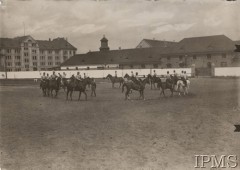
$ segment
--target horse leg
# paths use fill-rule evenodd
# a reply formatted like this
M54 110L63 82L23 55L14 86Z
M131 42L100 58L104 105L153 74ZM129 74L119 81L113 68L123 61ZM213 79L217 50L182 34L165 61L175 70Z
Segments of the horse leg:
M67 88L66 100L68 100L68 98L69 90Z
M70 94L71 102L72 100L72 96L73 90L71 90Z
M80 99L81 95L81 91L79 91L79 95L78 102Z
M85 95L85 99L87 102L87 93L85 91L83 92Z

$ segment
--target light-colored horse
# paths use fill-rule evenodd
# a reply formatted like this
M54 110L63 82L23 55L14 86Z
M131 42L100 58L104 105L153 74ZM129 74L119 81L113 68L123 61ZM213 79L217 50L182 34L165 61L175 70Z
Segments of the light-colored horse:
M174 90L178 92L178 93L180 97L182 92L184 94L182 95L187 95L189 92L190 85L190 81L188 80L185 81L187 82L186 86L182 80L178 80L177 83L177 84L174 88Z

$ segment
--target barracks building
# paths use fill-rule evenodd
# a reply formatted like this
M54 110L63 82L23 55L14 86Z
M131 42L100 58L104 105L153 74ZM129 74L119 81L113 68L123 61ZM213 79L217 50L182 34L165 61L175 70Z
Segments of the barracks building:
M212 67L229 67L240 66L239 57L240 59L239 53L235 51L236 45L240 43L232 40L224 35L216 35L212 36L198 37L185 38L178 42L161 41L155 40L144 39L138 44L136 48L130 49L126 49L110 50L107 38L104 36L101 40L100 51L89 52L85 54L78 54L73 56L61 65L61 70L96 69L142 69L149 68L147 69L168 68L178 68L195 67L200 74L210 74Z
M1 70L10 71L34 71L47 70L51 69L55 67L60 67L60 64L76 54L76 48L67 41L67 39L61 38L56 38L52 40L51 39L47 40L36 40L29 36L21 36L23 37L9 38L0 38L0 60Z

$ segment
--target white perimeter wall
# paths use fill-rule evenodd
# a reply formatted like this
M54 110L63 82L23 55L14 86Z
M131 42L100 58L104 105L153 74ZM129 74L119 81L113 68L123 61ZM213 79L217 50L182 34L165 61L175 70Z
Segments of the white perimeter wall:
M240 67L216 67L215 70L215 76L240 76Z
M147 75L152 73L153 75L153 70L156 70L157 75L166 75L168 70L170 74L173 74L174 69L177 73L181 73L181 71L186 71L189 76L191 75L191 68L171 68L169 69L126 69L120 70L122 69L110 70L69 70L59 71L55 71L56 74L61 73L59 74L63 74L63 72L65 72L67 76L65 77L69 78L72 74L76 75L78 71L83 76L84 72L87 76L95 78L102 78L107 76L108 74L115 75L115 71L117 71L119 77L121 76L123 77L126 73L130 75L132 70L134 73L134 75L137 71L139 76ZM43 73L44 72L47 74L47 73L51 76L53 71L25 71L27 72L7 72L7 78L10 79L14 79L33 78L40 78ZM6 75L5 76L5 72L0 72L0 79L5 79Z

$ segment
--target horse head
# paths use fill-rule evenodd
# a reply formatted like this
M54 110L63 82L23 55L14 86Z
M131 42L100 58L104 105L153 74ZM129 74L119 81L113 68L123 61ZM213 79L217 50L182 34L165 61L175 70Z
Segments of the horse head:
M110 75L109 73L106 77L108 80L110 78L111 80L112 76L111 73Z
M126 73L124 77L125 78L129 78L130 76Z

